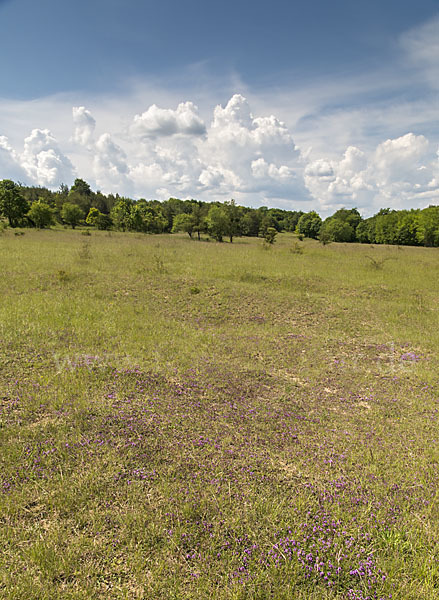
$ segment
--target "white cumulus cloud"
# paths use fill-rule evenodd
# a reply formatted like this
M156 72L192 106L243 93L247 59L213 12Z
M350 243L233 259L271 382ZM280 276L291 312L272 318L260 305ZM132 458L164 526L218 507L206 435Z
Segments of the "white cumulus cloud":
M31 133L24 141L24 150L20 157L20 162L28 177L34 182L42 186L56 187L65 182L71 182L74 176L75 170L69 158L62 153L58 147L57 141L48 129L33 129Z
M439 200L439 189L435 175L437 164L430 143L424 136L409 133L394 139L388 139L381 143L368 155L355 147L349 147L340 160L317 159L309 163L305 169L305 183L315 199L321 202L322 206L333 209L342 206L357 206L369 212L373 209L384 207L404 208L424 206L426 197Z
M141 114L135 115L133 123L131 127L131 133L141 139L171 136L178 134L193 136L201 136L205 134L206 129L204 124L198 113L198 107L191 102L185 102L179 104L176 110L161 108L154 104Z
M73 137L74 141L80 145L87 146L93 143L94 139L94 134L96 122L89 110L88 110L83 106L78 107L73 107L72 112L74 125L75 127Z
M94 168L94 172L97 184L101 190L107 193L122 190L127 194L132 192L132 184L129 178L129 169L127 163L127 158L124 150L115 143L109 133L104 133L99 138L95 145Z
M15 181L20 181L24 182L26 178L26 174L24 170L20 165L19 158L17 154L10 144L8 138L5 136L0 136L0 180L5 179L11 179Z

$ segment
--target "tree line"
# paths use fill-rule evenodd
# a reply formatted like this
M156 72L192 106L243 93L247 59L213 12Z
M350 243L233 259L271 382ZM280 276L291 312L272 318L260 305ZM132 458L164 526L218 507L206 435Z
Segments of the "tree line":
M24 227L47 228L57 223L74 228L80 224L103 230L131 231L149 233L160 233L185 232L192 238L200 239L203 233L220 242L227 238L231 243L237 236L260 236L270 243L274 242L276 234L283 231L295 232L300 237L314 238L324 244L332 242L354 242L380 244L439 246L439 206L430 206L424 209L400 210L382 209L372 217L363 219L357 209L342 208L323 221L316 211L291 211L274 208L261 207L257 209L238 205L232 200L223 203L173 198L162 202L155 200L136 200L113 194L106 195L98 191L94 192L85 180L77 178L71 188L62 184L57 192L43 187L25 186L7 179L0 181L0 217L12 227Z

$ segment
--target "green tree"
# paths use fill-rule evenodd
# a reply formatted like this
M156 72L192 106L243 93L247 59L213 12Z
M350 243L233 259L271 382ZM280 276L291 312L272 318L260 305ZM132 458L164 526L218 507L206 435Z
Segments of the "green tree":
M201 233L207 232L207 224L206 219L207 213L206 206L202 206L198 203L193 203L190 214L192 221L193 225L193 229L196 233L199 241L201 237Z
M228 234L229 218L224 206L219 205L213 205L209 210L207 217L207 222L209 234L216 240L219 242L223 242L223 237Z
M417 233L417 242L425 246L439 246L439 206L430 206L420 211L418 218Z
M357 240L361 243L375 243L375 217L372 217L361 221L358 225L356 229L356 236Z
M310 238L317 239L322 225L322 220L318 214L314 211L311 211L302 215L299 220L297 226L297 233Z
M402 245L419 245L418 232L419 234L419 210L412 210L408 211L404 210L402 211L398 211L398 219L395 238L396 243Z
M48 227L53 224L54 216L54 210L46 203L41 199L39 201L33 202L30 209L27 214L28 217L33 224L39 229L43 228Z
M115 227L120 230L125 231L129 227L131 211L132 201L125 198L120 198L112 208L110 212L110 216Z
M323 223L319 233L319 238L322 243L326 241L341 242L351 242L355 241L355 229L346 221L334 218L329 218Z
M4 180L0 181L0 215L8 219L9 225L12 227L17 227L30 208L27 202L20 191L20 187L11 180Z
M273 227L268 227L265 233L264 238L265 242L269 244L273 244L277 235L277 230Z
M102 230L110 230L113 224L111 217L107 214L99 213L98 218L97 216L96 223L97 229Z
M70 203L70 204L74 204L80 207L84 214L88 214L88 212L91 207L91 196L84 195L77 191L72 188L69 193L66 201Z
M225 234L228 235L230 243L233 243L233 238L241 234L240 229L240 208L236 205L235 200L231 199L230 201L224 203L223 207L227 216L226 229Z
M275 226L276 222L273 216L270 212L267 212L263 217L261 221L260 229L259 234L260 236L265 238L266 233L269 228L274 228L277 230Z
M397 229L399 217L398 215L398 211L387 209L382 209L375 217L375 241L379 244L393 244L397 243Z
M357 208L348 209L346 208L341 208L334 213L329 219L336 219L345 223L347 223L355 230L362 219L360 214Z
M175 216L173 220L172 233L183 231L187 233L191 239L194 231L194 222L192 216L189 214L184 213L180 213Z
M89 212L86 218L86 223L89 225L96 226L98 218L99 218L100 212L97 208L93 207L91 208L90 208Z
M84 196L91 196L92 192L90 186L87 182L82 179L78 178L76 178L72 187L71 188L70 192L76 192Z
M261 220L260 215L257 210L248 208L244 208L240 220L240 228L242 235L246 236L250 236L257 237L261 227Z
M69 202L65 202L63 206L61 212L61 217L64 222L70 225L74 229L80 222L84 217L84 213L82 209L77 205Z

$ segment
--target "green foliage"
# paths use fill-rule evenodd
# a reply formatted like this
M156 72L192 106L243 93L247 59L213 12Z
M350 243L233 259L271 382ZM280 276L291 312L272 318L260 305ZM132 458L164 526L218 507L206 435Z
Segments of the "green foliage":
M227 233L229 229L229 216L224 206L212 205L208 212L207 219L207 224L209 233L216 241L221 242L223 241L223 237L228 234Z
M0 182L0 215L8 219L9 225L12 227L16 227L20 225L29 208L28 204L21 192L20 187L11 180L6 179L1 181Z
M263 217L261 221L260 227L259 234L261 237L266 238L267 233L268 229L274 229L277 231L275 227L276 222L272 214L266 213Z
M240 218L240 222L239 226L243 236L258 236L260 229L261 220L259 212L253 209L243 208L243 213Z
M226 234L229 238L230 243L232 243L234 237L241 235L240 226L240 222L241 214L240 207L236 206L235 200L232 199L223 205L227 215Z
M90 208L89 212L86 218L86 223L89 225L96 226L97 224L98 219L101 213L100 212L97 208L93 207L91 208Z
M194 231L194 222L192 216L188 214L184 213L180 213L174 217L172 231L173 233L181 231L188 233L188 234L191 239Z
M319 239L323 245L331 242L352 242L356 241L356 230L361 221L361 216L356 208L350 209L343 208L338 210L331 216L326 219L322 225L319 234Z
M201 234L207 232L207 225L206 218L207 214L206 205L202 206L201 204L197 203L193 203L191 207L191 211L190 215L192 220L193 226L193 231L197 233L198 240L200 240Z
M72 223L62 216L72 212L71 205L79 207L88 224L103 230L112 229L153 234L168 232L185 231L192 238L196 233L200 241L202 232L208 232L214 239L221 241L227 236L231 243L236 236L260 236L264 238L270 227L278 232L295 231L301 241L306 237L320 240L323 245L332 242L355 242L377 244L439 246L439 206L433 206L420 210L392 210L385 207L372 217L363 220L357 208L341 208L323 222L317 212L288 211L276 208L261 207L257 209L237 205L234 200L222 203L213 203L172 198L164 202L141 199L137 201L117 195L94 192L86 181L78 178L70 190L65 184L56 192L37 186L26 187L7 180L0 181L0 216L6 218L12 227L31 225L44 228L50 224L47 207L54 210L52 214L58 221L75 227L79 222L76 215Z
M277 231L274 227L268 227L265 232L264 238L265 242L269 244L273 244L275 241L278 232Z
M375 238L375 221L371 219L362 220L358 225L356 229L356 234L357 240L361 243L373 243Z
M439 206L429 206L429 207L419 212L416 223L416 239L421 245L428 246L439 246Z
M96 223L97 229L102 230L110 230L113 224L112 220L110 216L105 214L99 213L98 218L97 216Z
M343 242L351 242L355 241L355 230L348 222L333 218L328 218L323 224L320 230L319 237L323 244L324 241Z
M54 220L54 210L46 203L41 199L36 202L33 202L30 209L27 214L27 216L35 226L36 228L40 229L48 227L53 224Z
M302 215L298 221L297 226L297 231L299 234L310 238L317 239L322 225L322 219L315 211L311 211Z
M322 245L327 245L334 241L330 233L327 229L323 229L323 226L319 234L319 240Z
M91 188L89 184L85 181L83 179L77 178L76 178L70 190L70 192L77 193L83 196L91 196L92 194Z
M132 201L125 198L120 198L111 210L110 215L115 228L124 231L129 228L130 222Z
M84 213L82 209L78 205L70 203L71 202L67 202L63 205L61 213L61 217L64 222L69 225L74 229L84 218Z

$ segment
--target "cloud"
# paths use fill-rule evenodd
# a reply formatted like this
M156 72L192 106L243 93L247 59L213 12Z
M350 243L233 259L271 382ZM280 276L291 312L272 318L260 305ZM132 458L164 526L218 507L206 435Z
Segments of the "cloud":
M304 175L306 185L315 199L320 201L326 210L339 208L341 206L356 206L369 213L382 207L407 208L425 206L426 197L439 202L439 188L435 173L437 173L437 159L429 141L424 136L409 133L398 138L385 140L367 155L356 147L349 147L340 160L319 159L311 162L306 166Z
M75 170L71 162L59 149L56 140L48 129L33 129L31 133L24 141L24 150L20 157L20 161L21 165L30 179L39 185L43 186L56 187L65 182L71 182L75 174Z
M439 15L437 17L403 34L400 40L401 46L411 64L419 71L420 70L426 79L433 88L439 89Z
M9 143L8 137L0 136L0 180L5 179L11 179L17 181L24 182L26 178L26 173L19 163L19 158L14 150Z
M86 147L94 142L94 134L96 122L89 111L83 106L78 107L73 107L72 111L73 115L73 120L75 127L73 137L74 142Z
M204 135L206 130L205 125L198 114L198 107L191 102L185 102L179 104L176 110L159 108L157 105L153 104L144 113L135 115L133 123L130 129L132 134L140 139L144 139L170 136L177 135L200 136Z
M315 209L324 215L341 206L357 206L367 215L383 206L404 207L424 206L438 201L439 161L436 153L439 139L437 116L437 98L411 87L404 71L390 72L391 65L378 72L309 82L266 94L247 90L241 94L230 93L226 102L219 105L216 98L225 91L212 80L208 92L192 91L200 108L191 101L179 102L189 92L161 87L155 82L145 82L113 96L59 96L27 102L0 101L0 132L9 136L0 138L0 176L56 188L60 181L70 183L76 175L85 178L94 189L138 197L163 199L168 196L191 197L209 201L235 198L238 203L254 206L264 205L306 210ZM425 88L426 72L433 66L407 35L400 56L422 66L417 82ZM428 27L418 37L427 40ZM42 129L33 129L36 122Z
M129 171L126 154L112 139L110 133L104 133L99 138L95 146L95 154L93 167L97 185L105 193L109 193L121 190L126 194L132 193L132 183L129 178Z
M268 116L256 117L252 114L249 103L245 97L235 93L224 108L220 105L215 107L212 122L207 134L207 138L202 149L204 159L210 165L209 177L204 173L200 180L202 184L211 183L213 172L219 182L219 174L223 175L221 182L223 186L225 181L233 182L234 188L229 191L237 198L243 197L247 194L258 194L261 199L277 195L282 187L283 192L298 200L306 200L310 197L303 185L302 178L295 175L302 170L300 151L296 146L286 124L272 115Z
M130 136L122 132L117 137L107 133L101 135L97 142L93 142L95 120L90 111L83 107L74 110L75 139L83 145L93 158L93 176L100 189L143 197L160 197L164 192L185 197L206 197L213 200L234 197L248 203L249 193L253 202L262 203L271 196L294 193L300 188L300 197L309 199L309 194L303 184L303 178L295 172L302 169L300 153L286 125L274 116L253 116L248 101L236 93L223 108L220 104L215 107L210 125L206 126L199 116L197 107L192 102L180 103L176 110L159 108L153 104L147 111L136 115L128 128Z

